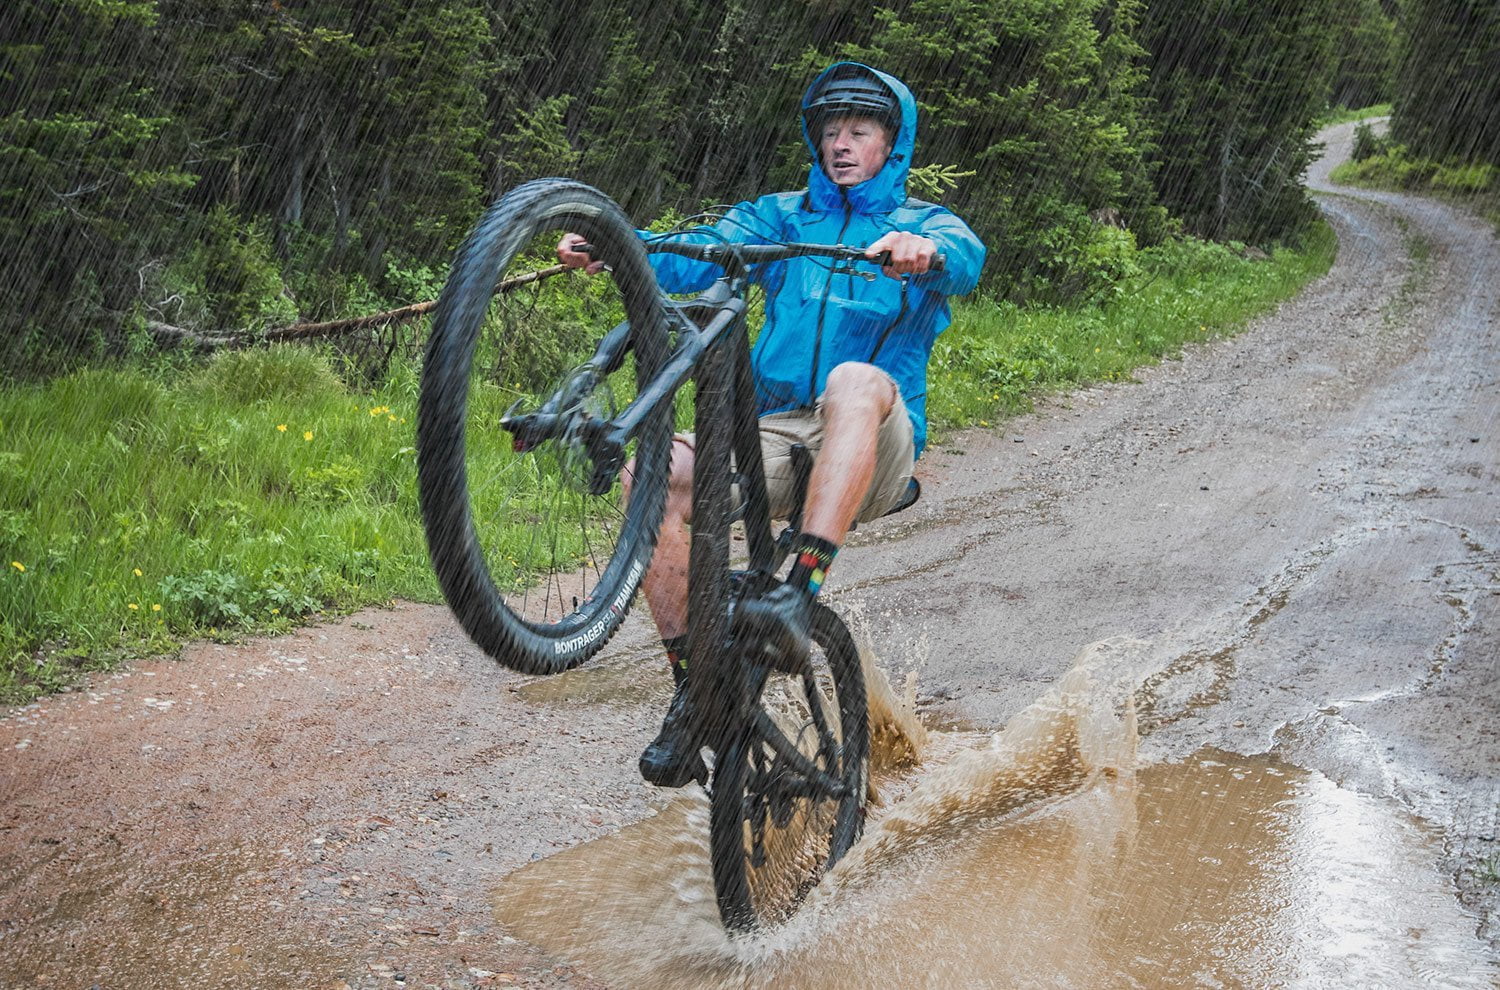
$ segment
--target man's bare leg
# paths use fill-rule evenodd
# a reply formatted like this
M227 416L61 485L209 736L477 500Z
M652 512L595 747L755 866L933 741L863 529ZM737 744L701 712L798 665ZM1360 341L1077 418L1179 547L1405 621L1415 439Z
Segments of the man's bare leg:
M822 399L823 439L809 483L802 530L793 549L793 562L785 581L764 595L741 604L734 620L756 636L772 664L800 665L807 656L810 641L811 605L868 492L876 468L879 433L883 420L895 408L896 388L885 374L870 364L844 363L831 372Z
M842 544L868 491L876 466L879 427L894 406L896 394L892 379L873 365L851 362L840 365L830 373L823 398L823 442L811 475L803 519L803 533Z
M643 580L642 588L662 640L673 640L685 634L687 605L694 450L684 439L676 438L673 444L670 474L663 519L652 561Z

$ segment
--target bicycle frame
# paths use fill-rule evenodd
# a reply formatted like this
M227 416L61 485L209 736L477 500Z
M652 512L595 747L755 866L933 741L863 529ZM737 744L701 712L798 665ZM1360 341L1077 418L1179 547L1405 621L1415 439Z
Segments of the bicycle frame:
M728 523L696 526L689 559L689 589L702 589L706 606L691 611L688 649L711 674L688 679L704 744L717 750L727 727L740 726L759 712L754 703L769 672L748 649L732 650L732 614L740 596L767 591L798 533L812 458L803 450L793 450L794 512L786 527L774 535L763 467L753 377L750 369L746 298L750 264L814 254L843 261L867 260L860 248L806 244L758 245L689 244L662 242L647 249L684 255L720 265L726 274L698 296L686 301L663 300L665 316L676 336L675 350L654 378L618 415L605 421L574 410L566 386L533 413L503 418L518 451L549 438L573 435L583 443L593 466L589 484L594 495L607 492L625 466L627 443L662 403L669 403L689 378L696 381L693 519L708 520L727 504L724 487L734 485L740 497L730 516L744 527L748 560L746 568L733 573L723 546L712 561L701 531ZM630 346L630 327L621 323L602 339L585 373L603 377L619 368ZM840 789L805 758L792 750L781 755L809 780Z

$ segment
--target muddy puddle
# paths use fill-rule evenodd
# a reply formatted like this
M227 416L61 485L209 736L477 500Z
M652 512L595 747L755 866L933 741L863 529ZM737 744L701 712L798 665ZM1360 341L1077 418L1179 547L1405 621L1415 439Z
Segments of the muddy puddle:
M1446 879L1438 874L1439 836L1396 805L1341 789L1325 777L1275 760L1205 751L1182 763L1135 768L1135 718L1128 684L1110 676L1120 648L1105 644L1086 652L1062 683L992 738L935 733L903 751L906 758L930 750L922 773L901 778L885 768L886 797L862 840L785 927L729 940L718 924L707 859L708 805L695 788L646 821L512 873L495 895L497 917L510 932L620 987L1069 987L1336 986L1493 987L1498 976Z

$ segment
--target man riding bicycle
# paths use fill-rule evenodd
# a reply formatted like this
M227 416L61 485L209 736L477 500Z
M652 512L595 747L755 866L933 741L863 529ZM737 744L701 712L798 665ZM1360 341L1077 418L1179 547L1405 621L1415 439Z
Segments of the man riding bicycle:
M786 657L807 655L811 604L853 522L877 518L901 502L926 439L926 370L935 337L950 323L948 296L966 294L975 287L986 249L964 222L941 206L907 198L905 187L916 137L916 100L899 79L857 63L842 61L815 78L802 100L803 132L814 161L806 190L768 195L733 208L715 226L673 238L688 241L867 243L871 260L888 252L881 277L807 257L761 265L753 277L765 290L765 322L751 354L771 515L785 519L795 508L791 449L800 444L815 456L794 561L785 583L741 605L735 620ZM660 732L640 756L641 775L658 786L676 787L706 775L689 708L686 612L694 450L692 436L676 436L664 520L643 588L672 668L677 687ZM669 254L653 254L650 261L664 290L692 293L707 287L722 273L716 266ZM571 233L560 241L556 253L562 264L597 272L600 263L575 249L583 239Z

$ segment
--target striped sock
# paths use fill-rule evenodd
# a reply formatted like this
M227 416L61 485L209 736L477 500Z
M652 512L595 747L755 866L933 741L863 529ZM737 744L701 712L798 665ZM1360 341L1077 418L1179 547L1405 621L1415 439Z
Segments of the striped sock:
M798 540L796 558L785 582L814 596L818 593L839 550L838 545L821 538L804 534Z
M686 672L688 659L688 635L683 635L662 640L670 666L675 676L679 677Z

